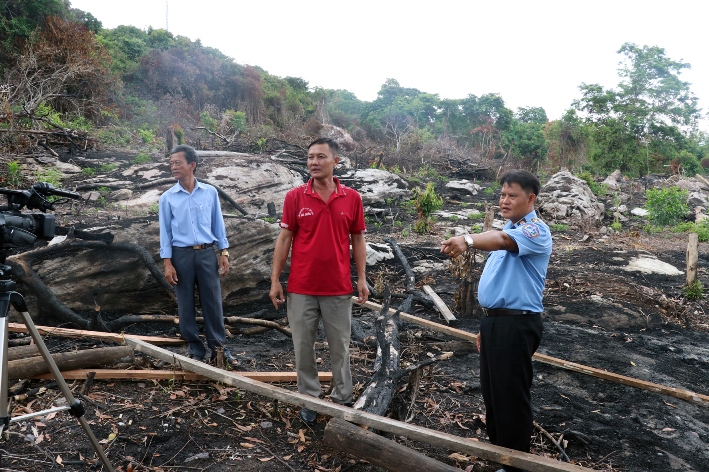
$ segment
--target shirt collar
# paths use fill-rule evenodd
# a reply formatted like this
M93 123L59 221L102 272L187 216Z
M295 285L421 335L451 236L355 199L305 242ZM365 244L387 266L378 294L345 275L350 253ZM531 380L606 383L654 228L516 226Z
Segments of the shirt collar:
M334 177L333 178L334 183L335 181L336 187L335 193L339 196L346 195L345 189L341 184L338 178ZM306 194L311 194L314 192L313 187L313 178L310 178L306 185L304 192Z
M533 211L529 213L522 218L516 222L512 222L511 220L508 222L507 227L511 228L515 228L519 226L520 225L532 220L532 219L537 217L536 212L534 209Z
M182 191L186 193L188 193L186 189L182 186L180 181L178 180L175 186L174 186L169 190L175 193ZM203 184L202 184L195 178L195 190L199 188L203 188Z

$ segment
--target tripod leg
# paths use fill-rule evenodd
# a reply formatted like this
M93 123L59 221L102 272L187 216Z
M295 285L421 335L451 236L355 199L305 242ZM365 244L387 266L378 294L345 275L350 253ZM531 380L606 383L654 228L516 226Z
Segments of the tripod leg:
M0 340L0 427L0 434L4 434L10 423L10 416L8 410L8 393L9 389L7 360L8 358L8 332L7 315L9 307L9 299L6 297L0 297L0 334L2 337Z
M75 416L83 428L99 458L109 472L115 472L104 451L103 448L94 435L89 425L84 416L84 408L81 402L77 401L63 378L34 324L28 312L22 295L16 292L10 292L10 300L12 304L21 314L25 323L41 354L55 379L57 384L70 406L70 410L73 416ZM5 377L7 376L7 364L5 361L2 367ZM7 326L5 323L5 333L7 336ZM0 308L2 308L2 301L0 298ZM7 359L6 354L3 359ZM4 339L8 339L6 335Z

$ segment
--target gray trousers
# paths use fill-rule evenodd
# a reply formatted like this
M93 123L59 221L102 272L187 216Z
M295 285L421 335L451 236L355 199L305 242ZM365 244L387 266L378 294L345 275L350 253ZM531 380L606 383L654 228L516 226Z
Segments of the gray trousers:
M171 260L177 274L178 282L175 288L177 300L180 332L182 336L189 344L188 353L203 357L207 354L205 348L199 337L196 319L195 300L195 285L199 291L199 301L201 305L207 344L214 354L225 342L225 330L223 317L222 298L218 269L217 257L215 251L210 247L198 250L187 248L173 247L173 252Z
M315 343L318 330L318 322L321 317L329 347L334 387L330 397L333 402L341 404L352 402L353 390L349 351L352 312L351 295L337 296L315 296L287 293L287 308L289 324L292 331L296 363L298 392L319 398L321 390L316 363Z

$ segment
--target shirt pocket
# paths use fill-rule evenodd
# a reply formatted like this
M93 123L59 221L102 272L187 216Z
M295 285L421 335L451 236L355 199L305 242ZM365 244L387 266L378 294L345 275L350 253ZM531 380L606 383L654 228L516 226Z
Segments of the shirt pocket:
M209 203L204 203L200 204L197 208L198 218L200 224L208 228L211 228L212 210L213 206L211 202L207 202Z

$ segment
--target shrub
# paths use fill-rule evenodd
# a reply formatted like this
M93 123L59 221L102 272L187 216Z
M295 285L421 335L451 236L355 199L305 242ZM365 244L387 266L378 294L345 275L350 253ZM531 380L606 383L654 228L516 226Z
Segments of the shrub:
M695 301L703 298L703 290L704 290L702 282L698 280L696 280L690 284L683 287L683 291L684 295L688 300Z
M619 232L622 228L622 224L617 220L610 225L610 228L614 230L615 232Z
M607 192L607 186L603 184L596 182L593 176L590 172L586 171L578 175L577 177L585 181L588 185L593 194L599 197L604 197Z
M674 231L679 232L692 232L697 233L699 242L709 242L709 220L704 220L699 223L687 222L679 223L676 227L675 225Z
M687 203L687 191L683 190L678 187L670 187L662 189L648 189L646 192L647 201L645 206L649 213L649 219L653 224L661 226L673 226L679 223L689 210Z
M7 164L7 184L11 187L18 187L22 186L23 178L21 170L21 165L16 161L12 161Z
M51 184L55 187L60 187L62 174L58 170L54 168L48 168L43 170L38 171L35 175L39 182L45 182Z
M550 229L555 232L563 232L568 230L569 226L568 224L559 223L550 225Z
M98 170L102 173L106 173L111 172L117 168L117 165L112 163L107 163L109 164L104 164L100 165Z
M414 226L414 231L421 234L430 232L435 224L435 220L430 216L436 211L441 209L443 205L443 199L435 191L433 183L428 183L425 190L421 190L418 186L413 190L414 196L412 203L418 214L418 219Z
M140 129L139 128L138 133L143 143L148 144L152 143L153 142L155 138L155 134L152 130L148 129Z
M149 155L145 152L140 152L130 161L134 165L145 164L151 162L151 159Z
M484 213L475 211L477 212L468 213L468 218L472 220L479 219L484 219L485 215Z
M95 175L95 169L87 167L88 168L82 168L82 175L87 177L91 177Z

